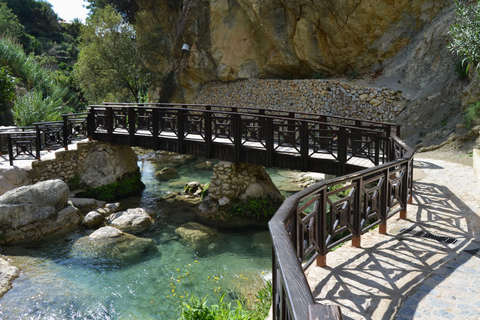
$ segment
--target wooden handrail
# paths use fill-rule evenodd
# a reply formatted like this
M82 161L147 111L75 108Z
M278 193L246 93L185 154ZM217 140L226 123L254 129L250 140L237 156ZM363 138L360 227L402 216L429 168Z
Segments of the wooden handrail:
M281 319L310 320L304 307L313 305L310 289L307 282L304 271L315 261L321 266L326 265L326 255L329 250L338 243L353 238L355 234L362 234L379 224L386 226L386 220L398 212L405 211L407 204L412 196L412 186L413 162L414 150L410 148L396 136L392 134L391 143L404 149L403 155L399 158L387 163L368 169L317 183L287 198L269 223L269 227L273 245L273 267L274 279L273 288L274 292L273 313L273 320ZM397 167L405 167L401 181L400 199L395 208L389 206L385 203L378 208L380 219L364 228L360 225L356 226L359 230L352 230L351 234L329 245L325 241L327 224L325 220L333 218L327 210L317 210L316 216L309 214L315 221L319 229L309 230L318 235L315 243L317 252L304 263L298 248L305 244L300 240L297 229L295 236L295 229L300 225L305 225L298 211L302 200L311 197L320 196L324 201L328 187L351 181L357 181L356 189L361 193L363 188L361 184L362 178L369 182L380 176L384 179L381 186L382 190L378 195L380 201L387 202L391 192L387 187L391 172L396 172ZM317 319L342 319L336 308L326 308L321 311L334 314L321 314ZM357 222L361 211L353 212ZM361 210L361 206L352 206L354 210ZM362 197L359 193L356 198L359 202ZM285 305L289 306L286 310Z

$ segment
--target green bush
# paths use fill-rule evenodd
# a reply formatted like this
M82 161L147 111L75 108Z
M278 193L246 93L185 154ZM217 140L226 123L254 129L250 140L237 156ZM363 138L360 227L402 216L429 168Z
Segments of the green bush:
M56 121L61 119L61 115L63 110L61 97L49 96L44 96L40 90L35 89L19 97L15 102L11 111L13 115L15 124L18 126L30 126L35 123L46 121Z
M471 126L477 123L480 118L480 101L477 101L477 102L470 104L467 108L465 112L463 117L464 121L467 126Z
M245 200L242 200L238 202L232 203L229 208L232 215L236 216L247 217L253 217L259 220L261 219L273 217L280 205L280 203L276 203L273 199L269 198L252 198L250 197Z
M111 201L117 199L135 195L139 193L145 187L143 183L140 178L140 172L131 177L124 180L120 182L112 183L96 188L90 189L81 195L83 197L87 197L105 201Z
M456 8L456 20L454 24L450 26L449 33L453 40L448 45L449 49L453 52L457 53L460 57L465 57L462 62L465 66L472 64L477 71L480 66L480 33L478 32L480 24L480 0L476 0L475 4L464 5L461 1L455 0ZM468 67L466 67L465 72L469 72Z
M27 93L17 97L12 111L16 126L28 126L35 122L60 120L60 115L66 113L71 110L65 102L69 100L68 89L61 86L55 77L54 73L42 68L41 64L37 61L33 55L26 55L19 43L14 40L5 38L0 38L0 65L5 65L9 67L12 75L18 79L17 85L23 87Z
M195 296L190 297L190 299L182 303L180 320L264 320L268 315L272 300L272 287L271 282L267 282L261 290L260 289L256 296L257 299L252 309L248 309L243 301L238 299L233 301L236 306L232 306L232 302L225 302L225 293L221 296L217 304L208 305L206 298L200 299Z

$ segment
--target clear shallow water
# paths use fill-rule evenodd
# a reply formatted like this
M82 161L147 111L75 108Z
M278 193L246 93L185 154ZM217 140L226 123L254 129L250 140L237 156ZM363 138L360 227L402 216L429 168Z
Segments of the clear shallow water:
M166 165L161 160L151 161L144 160L139 162L142 173L142 179L147 186L141 198L125 199L129 206L141 206L156 215L156 222L152 230L139 236L150 238L156 243L156 249L135 261L110 263L72 258L69 250L75 240L89 234L82 230L50 242L31 247L16 247L4 248L4 254L10 256L14 263L22 269L21 276L13 282L13 287L0 301L0 319L178 319L180 302L193 293L201 297L208 295L211 301L217 300L213 297L225 293L228 298L236 298L241 293L250 299L270 276L271 262L271 249L268 231L258 231L234 233L226 232L212 245L197 251L176 236L175 229L192 219L194 213L190 206L185 207L158 200L172 191L182 191L184 184L193 181L208 183L213 171L196 169L192 166L202 160L193 160L177 167L180 179L158 182L152 174ZM271 169L272 179L283 183L291 178L291 172Z

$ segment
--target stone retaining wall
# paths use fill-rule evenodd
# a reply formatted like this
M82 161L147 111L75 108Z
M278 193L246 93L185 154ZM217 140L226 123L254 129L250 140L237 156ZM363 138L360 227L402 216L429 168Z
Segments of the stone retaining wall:
M256 198L261 198L270 197L276 200L283 201L283 197L273 183L270 177L263 166L241 163L234 163L221 161L214 166L212 176L209 187L209 197L218 200L220 207L228 204L231 200L239 198L243 200L249 197Z
M356 85L351 83L332 80L317 80L313 79L301 80L272 80L251 79L226 83L220 82L212 82L205 85L200 92L195 103L273 109L287 111L293 110L302 112L359 118L367 120L382 121L389 121L394 119L403 109L406 101L401 92L390 90L386 88L379 88Z
M28 171L29 178L35 183L41 181L56 179L60 179L68 183L70 179L74 178L84 185L93 188L103 185L121 180L125 174L138 172L137 157L133 150L129 146L117 145L95 141L87 141L76 143L76 149L56 151L54 159L48 159L32 162L32 169Z
M80 174L83 168L83 164L87 156L91 151L93 144L89 143L77 143L77 149L65 151L65 150L55 152L55 157L52 159L48 159L40 161L36 161L32 162L32 169L28 171L29 175L33 183L54 179L60 179L66 182L70 179Z

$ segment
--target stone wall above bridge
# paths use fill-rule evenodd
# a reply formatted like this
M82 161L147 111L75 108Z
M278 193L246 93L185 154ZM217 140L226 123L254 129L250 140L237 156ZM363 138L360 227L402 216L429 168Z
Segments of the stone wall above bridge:
M249 79L232 82L212 82L205 85L201 90L195 102L201 104L223 105L273 109L331 115L337 116L358 118L366 120L383 121L391 121L403 110L406 100L400 91L395 91L385 88L379 88L359 85L345 81L308 79L304 80L283 80Z

